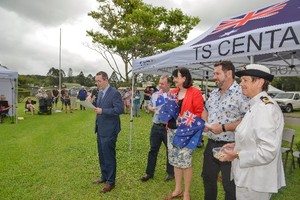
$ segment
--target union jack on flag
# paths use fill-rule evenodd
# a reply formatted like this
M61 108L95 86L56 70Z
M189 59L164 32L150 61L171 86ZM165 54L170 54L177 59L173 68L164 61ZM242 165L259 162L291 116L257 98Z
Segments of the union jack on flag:
M173 144L176 146L180 147L184 147L195 150L202 135L205 125L205 121L200 118L196 115L188 111L186 111L179 121L177 130L174 139Z
M211 32L211 35L228 29L231 28L236 29L234 28L239 28L243 26L250 21L264 18L272 16L278 14L280 10L284 8L289 0L284 0L280 2L269 7L259 10L249 12L236 18L234 18L227 20L222 21L219 26L215 28L215 30Z

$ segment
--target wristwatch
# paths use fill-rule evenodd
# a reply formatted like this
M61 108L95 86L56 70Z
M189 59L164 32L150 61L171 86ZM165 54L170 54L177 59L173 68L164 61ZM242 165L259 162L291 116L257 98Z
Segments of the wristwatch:
M237 155L237 159L239 159L239 152L237 152L236 155Z
M220 125L222 126L222 131L225 132L226 132L225 125L225 124Z

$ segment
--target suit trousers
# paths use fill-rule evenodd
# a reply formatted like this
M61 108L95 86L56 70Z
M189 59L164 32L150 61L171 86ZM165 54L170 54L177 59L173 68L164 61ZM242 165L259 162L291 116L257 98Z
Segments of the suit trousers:
M166 150L166 158L167 156L166 165L166 171L168 175L174 176L174 167L169 164L167 146L167 133L166 128L164 125L158 124L153 123L150 134L150 150L148 154L148 160L147 164L146 173L147 174L151 176L155 176L154 175L157 159L158 153L162 142L164 143Z
M107 136L100 136L97 132L97 137L98 155L100 167L101 175L102 180L106 180L106 184L113 185L115 184L116 172L116 148L117 134L118 133Z
M218 193L217 184L218 176L220 171L221 171L222 177L222 182L225 193L225 200L235 200L236 198L236 194L235 185L233 180L230 180L231 170L231 162L222 162L217 159L213 157L213 154L212 149L216 147L220 147L227 143L228 142L220 142L209 139L204 152L204 157L202 175L204 183L205 198L203 199L208 200L216 200L217 198L217 191Z

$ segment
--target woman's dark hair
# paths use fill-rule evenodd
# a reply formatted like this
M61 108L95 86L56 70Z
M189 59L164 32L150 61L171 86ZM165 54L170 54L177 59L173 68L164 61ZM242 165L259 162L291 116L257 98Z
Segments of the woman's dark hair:
M182 77L185 77L186 79L184 83L183 82L183 87L186 88L188 88L192 86L193 85L192 81L193 83L192 77L189 70L187 68L183 67L179 68L178 68L173 71L172 74L174 77L178 77L178 73L180 73Z

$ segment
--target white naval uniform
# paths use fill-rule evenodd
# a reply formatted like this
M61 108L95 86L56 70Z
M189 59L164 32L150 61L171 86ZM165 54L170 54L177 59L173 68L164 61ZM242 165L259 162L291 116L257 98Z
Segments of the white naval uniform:
M239 151L239 159L235 159L232 163L232 177L234 180L237 187L247 188L256 192L273 193L277 193L278 189L286 185L284 171L282 161L281 144L283 128L284 128L284 120L282 112L276 102L265 92L261 92L250 100L250 108L239 125L236 129L235 138L235 150ZM267 97L264 101L260 98Z

